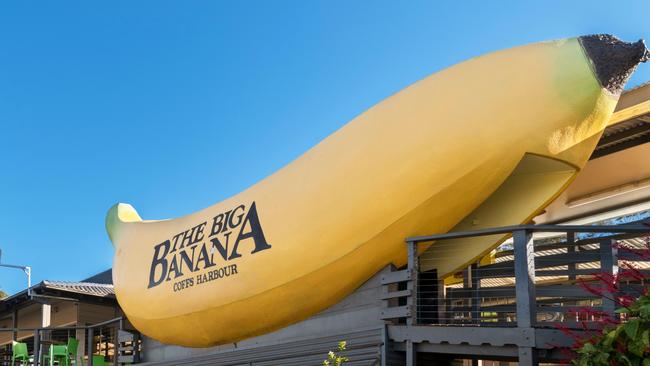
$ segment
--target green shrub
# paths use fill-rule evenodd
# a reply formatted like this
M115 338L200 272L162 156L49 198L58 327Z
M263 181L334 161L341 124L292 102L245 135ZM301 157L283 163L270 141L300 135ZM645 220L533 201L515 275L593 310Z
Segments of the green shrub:
M346 357L342 356L339 353L346 350L346 341L342 341L338 343L338 347L336 352L330 350L328 354L328 359L323 361L323 366L339 366L350 360Z
M650 366L650 297L647 291L642 295L624 308L616 311L628 320L612 327L607 327L599 334L577 344L573 350L579 355L572 361L572 365L585 366Z

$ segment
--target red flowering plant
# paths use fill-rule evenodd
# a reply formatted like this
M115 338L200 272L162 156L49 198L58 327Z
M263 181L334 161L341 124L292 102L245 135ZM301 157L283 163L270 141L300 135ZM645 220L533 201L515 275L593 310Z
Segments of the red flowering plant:
M573 310L569 313L578 320L581 329L575 330L560 324L555 326L574 341L567 351L571 364L581 366L650 366L650 294L646 285L650 278L628 261L619 261L621 270L617 274L599 273L585 279L579 279L579 283L586 291L607 301L614 302L619 309L612 315L586 307ZM617 243L619 253L629 252L642 261L650 261L650 250L633 248ZM637 286L626 286L626 292L622 292L622 284L632 282Z

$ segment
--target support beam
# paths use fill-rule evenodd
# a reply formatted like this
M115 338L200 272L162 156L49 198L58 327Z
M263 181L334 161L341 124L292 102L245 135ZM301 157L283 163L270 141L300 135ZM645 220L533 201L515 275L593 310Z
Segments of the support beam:
M88 360L88 364L89 366L93 366L93 354L94 348L93 350L94 329L92 328L88 328L87 350Z
M444 279L440 277L437 277L437 285L438 307L438 324L445 324L447 319L446 306L446 291L444 283Z
M573 232L567 232L566 237L567 249L567 253L575 253L576 251L575 240L575 233ZM576 273L575 275L576 267L576 263L571 261L568 265L568 269L569 273L568 278L570 280L576 280Z
M527 347L519 347L519 351L518 356L519 359L518 364L521 366L539 366L539 361L537 355L533 348Z
M382 337L381 353L380 366L388 366L387 361L387 359L389 351L389 342L387 326L388 325L384 324L381 335Z
M40 350L41 345L40 341L41 335L41 331L40 329L36 329L34 333L34 349L33 362L34 366L39 366L41 363L41 348Z
M406 343L406 366L417 366L417 352L414 344L411 340L407 340Z
M412 291L412 295L407 298L407 305L411 310L411 315L406 319L407 325L416 325L418 320L418 288L419 266L419 261L417 249L417 243L413 242L407 242L408 250L408 271L410 274L411 279L407 283L407 289Z
M478 269L478 263L475 263L470 266L469 270L471 274L470 276L471 292L471 318L473 324L480 324L480 303L481 299L479 295L480 281Z
M411 314L406 320L407 326L413 326L417 324L418 312L418 288L419 266L419 261L417 247L417 242L407 242L408 264L408 272L410 273L411 277L407 284L407 289L412 290L412 295L407 298L407 306L412 309ZM409 339L406 343L406 366L417 366L417 354L414 343Z
M524 230L518 230L513 233L514 247L514 255L517 319L517 324L518 328L528 329L533 327L536 322L536 308L535 275L534 246L531 232ZM538 363L535 351L532 347L520 346L518 349L519 365L524 366L537 366Z
M618 263L618 250L615 244L615 241L611 239L605 239L600 242L601 266L601 272L610 276L613 278L617 275L619 270ZM602 299L602 308L604 313L609 315L614 319L617 315L615 312L617 305L614 299L615 295L606 292Z
M14 330L12 332L12 339L13 341L17 341L18 337L16 329L18 328L18 309L14 309L12 312L12 328L14 328Z
M517 326L521 328L529 328L533 327L536 321L536 304L535 281L535 273L534 250L532 236L530 232L526 230L518 230L513 233L514 245L514 257L516 289Z

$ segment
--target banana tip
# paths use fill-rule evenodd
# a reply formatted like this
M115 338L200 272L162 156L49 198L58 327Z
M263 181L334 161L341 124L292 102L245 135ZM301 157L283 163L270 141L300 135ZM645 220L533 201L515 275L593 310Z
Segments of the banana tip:
M616 37L609 34L596 34L579 37L580 42L587 55L591 60L594 72L602 87L617 95L621 93L625 84L639 63L648 61L650 54L642 38L636 42L625 42Z
M139 215L132 205L125 203L117 203L111 207L107 213L105 221L106 230L114 246L115 244L116 237L119 227L121 226L120 224L128 222L134 222L143 221Z

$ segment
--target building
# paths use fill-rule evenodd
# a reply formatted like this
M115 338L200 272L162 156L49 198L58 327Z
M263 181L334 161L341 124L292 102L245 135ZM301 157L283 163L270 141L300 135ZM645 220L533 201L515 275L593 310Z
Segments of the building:
M634 262L643 269L650 268L644 258L612 252L611 239L603 228L589 234L578 230L553 232L550 226L533 234L535 246L520 246L518 233L481 261L446 279L437 279L435 268L425 270L424 257L420 266L412 249L419 243L411 241L411 259L406 270L386 267L340 303L306 320L269 334L236 343L205 349L194 349L165 345L144 336L139 342L143 365L320 365L327 352L343 339L348 342L349 365L358 365L447 364L477 361L506 363L519 360L523 364L558 360L557 346L567 341L553 325L557 322L568 324L590 320L570 309L585 306L611 312L613 305L580 290L575 284L577 278L601 270L615 270L619 258ZM535 224L598 225L639 224L650 219L650 83L624 92L611 122L588 164L568 189L534 220ZM115 352L121 334L136 334L132 341L137 342L137 333L123 317L112 290L110 270L76 283L45 281L33 287L30 295L26 290L0 301L0 343L6 357L12 339L27 341L32 352L53 339L62 338L73 332L80 341L79 356L88 355L88 348L112 362L120 361ZM648 250L648 234L639 229L625 232L615 239L639 250ZM436 236L436 240L456 240L455 246L477 235L493 235L495 241L509 232L532 232L532 228L511 228L500 232L475 233L457 237ZM536 268L516 267L521 253L529 259L536 255ZM535 281L524 283L521 270L536 272Z

